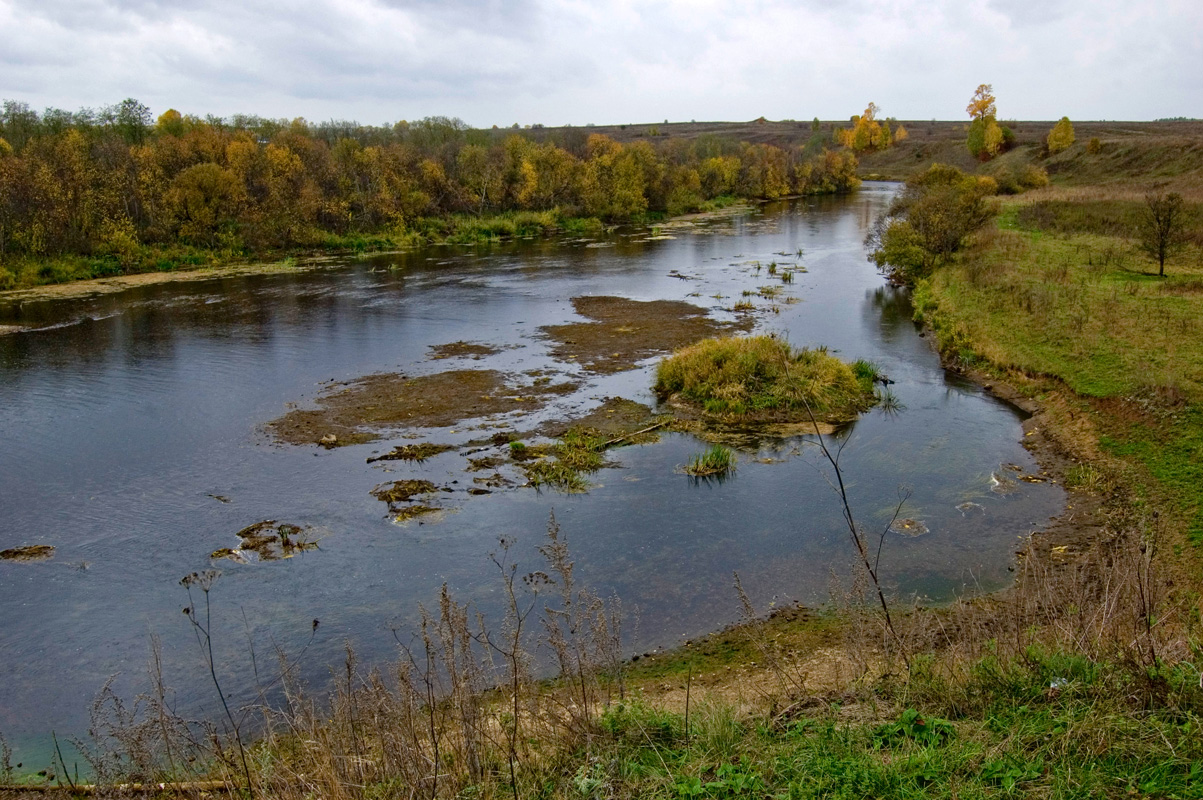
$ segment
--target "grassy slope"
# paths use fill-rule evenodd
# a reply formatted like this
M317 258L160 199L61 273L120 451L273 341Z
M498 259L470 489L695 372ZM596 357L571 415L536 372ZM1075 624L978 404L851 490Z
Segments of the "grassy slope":
M1021 379L1033 394L1061 393L1091 419L1098 441L1084 443L1116 458L1111 467L1122 471L1115 477L1141 497L1170 512L1190 542L1203 545L1203 335L1203 259L1197 246L1188 248L1168 265L1166 279L1156 277L1156 267L1125 238L1088 233L1056 233L1023 225L1025 199L1009 203L999 222L999 230L985 235L961 262L938 272L917 288L917 308L937 331L942 348L961 361ZM1097 217L1088 203L1079 226L1090 229Z

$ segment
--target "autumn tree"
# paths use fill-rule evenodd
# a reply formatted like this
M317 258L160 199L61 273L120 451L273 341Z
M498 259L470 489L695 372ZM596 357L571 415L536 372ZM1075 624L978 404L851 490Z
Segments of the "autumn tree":
M982 120L996 117L996 101L991 84L981 84L977 88L966 110L972 120Z
M741 168L741 161L737 156L729 155L709 157L702 161L699 170L703 194L708 198L713 198L734 193Z
M627 221L650 212L684 212L722 194L774 199L785 195L847 191L856 186L856 156L848 149L830 150L820 123L804 149L744 143L714 135L623 143L578 128L542 137L471 129L459 119L436 117L388 126L365 126L344 120L321 123L243 115L200 118L169 109L154 119L145 105L131 99L98 111L49 109L42 115L13 100L0 105L0 256L5 262L0 285L12 285L16 278L9 264L75 255L86 259L94 273L155 265L178 246L233 252L311 246L345 234L404 230L415 218L466 211L552 210ZM878 147L904 135L892 119L881 124L875 104L855 119L857 147Z
M179 137L183 135L185 131L184 117L177 110L173 109L169 109L159 116L156 122L155 128L155 132L161 135L168 135Z
M479 145L471 144L463 146L456 157L456 169L457 177L476 213L480 214L504 193L505 163L488 149Z
M779 148L764 144L750 144L745 146L741 159L742 165L740 176L737 185L738 191L742 196L764 199L776 199L789 194L791 190L788 160L784 151Z
M1068 117L1063 116L1050 131L1046 138L1047 149L1050 155L1064 150L1073 144L1075 140L1073 125Z
M628 219L643 214L648 208L648 201L644 191L645 179L641 166L641 159L627 147L601 134L590 134L586 144L587 157L581 180L581 200L587 214L607 219Z
M991 85L981 84L977 88L966 110L971 119L968 132L967 145L970 152L974 157L984 161L991 159L1002 151L1006 136L1003 128L996 121L996 104Z
M852 117L852 127L845 129L838 129L836 133L837 141L842 145L856 152L884 149L891 144L892 138L888 122L884 127L877 119L877 115L880 110L875 104L870 102L862 114Z
M1181 195L1177 193L1159 193L1147 193L1138 232L1140 248L1159 263L1159 276L1165 276L1165 260L1185 245L1187 239L1186 218L1187 214Z

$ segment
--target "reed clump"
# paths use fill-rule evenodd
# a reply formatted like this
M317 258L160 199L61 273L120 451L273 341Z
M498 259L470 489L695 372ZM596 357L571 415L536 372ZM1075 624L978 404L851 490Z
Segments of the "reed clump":
M658 365L654 389L662 400L673 398L687 405L699 408L708 415L743 421L770 421L791 417L806 419L810 412L827 421L851 419L875 403L871 376L859 375L850 365L827 353L825 349L792 348L784 339L764 335L707 339L678 351Z
M686 474L695 477L708 477L725 476L735 471L736 465L736 458L734 452L730 449L721 445L714 445L703 453L693 456L683 469Z

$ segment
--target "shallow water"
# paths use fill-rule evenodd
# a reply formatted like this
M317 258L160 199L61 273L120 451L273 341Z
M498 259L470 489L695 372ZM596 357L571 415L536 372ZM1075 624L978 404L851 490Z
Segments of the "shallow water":
M216 640L227 691L248 698L253 681L248 650L269 663L276 644L295 654L310 640L313 619L322 621L300 662L316 684L350 640L364 663L383 662L396 654L393 632L413 629L418 602L434 602L440 583L492 612L500 589L489 556L500 534L518 540L513 554L528 570L539 567L535 553L553 509L578 563L578 577L602 595L617 594L627 610L630 651L670 645L732 622L739 612L730 576L736 569L756 603L826 600L832 572L845 575L852 551L819 457L803 437L764 445L761 464L745 453L732 480L699 485L674 470L704 446L690 435L666 435L658 444L612 451L622 468L599 472L585 496L511 489L480 497L445 493L446 516L421 525L395 525L368 491L380 482L411 476L469 487L462 454L448 452L419 465L364 460L408 440L401 432L372 444L331 450L273 445L262 425L320 392L320 382L391 371L421 374L468 366L515 372L549 368L575 375L577 366L552 361L538 326L575 320L569 298L588 293L691 301L726 319L742 291L780 282L747 262L803 263L787 291L801 301L757 312L757 328L786 335L794 345L825 345L846 359L871 359L888 375L905 410L893 415L876 409L851 426L842 459L858 519L873 530L887 523L902 488L912 492L902 516L922 520L928 534L886 537L882 572L899 593L938 600L1004 585L1018 540L1063 508L1060 487L1020 482L1010 495L992 492L991 474L1006 463L1037 471L1021 440L1019 412L944 369L912 321L907 292L887 285L866 260L861 239L896 187L868 183L855 197L781 204L648 241L648 231L618 231L589 241L525 242L478 248L444 247L342 263L312 271L159 285L87 300L0 306L0 322L43 328L0 338L0 548L46 543L58 548L51 562L0 564L0 730L16 744L16 760L45 759L45 733L83 733L90 699L111 674L122 691L143 690L150 636L162 637L166 675L180 708L205 714L211 690L182 608L188 600L179 578L214 565L224 572L213 593ZM212 550L237 546L236 531L266 518L313 527L322 547L285 561L244 565L208 559ZM586 381L536 419L566 416L618 395L650 404L651 361L638 369ZM458 339L501 345L500 353L478 360L429 360L429 347ZM431 441L458 443L483 435L475 423L422 434Z

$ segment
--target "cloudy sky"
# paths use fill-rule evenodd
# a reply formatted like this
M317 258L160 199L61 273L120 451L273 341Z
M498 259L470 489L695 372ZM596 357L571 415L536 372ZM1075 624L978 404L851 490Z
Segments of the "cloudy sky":
M1146 119L1203 115L1203 0L662 0L168 0L0 0L0 98L23 100L35 108L101 106L135 96L158 114L172 106L185 113L357 120L375 124L434 115L460 116L474 126L711 120L846 118L872 101L898 119L960 119L976 85L992 83L1003 119Z

